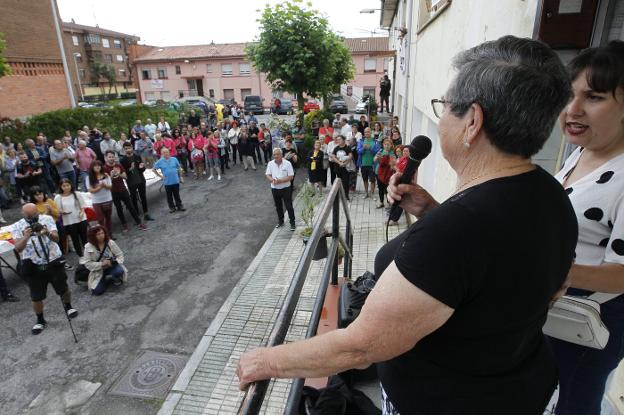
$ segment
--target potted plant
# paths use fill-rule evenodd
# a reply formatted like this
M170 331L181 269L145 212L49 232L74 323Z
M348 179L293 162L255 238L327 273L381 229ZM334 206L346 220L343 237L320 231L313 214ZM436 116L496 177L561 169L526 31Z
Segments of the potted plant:
M321 197L317 192L313 185L307 182L301 187L302 205L300 216L305 225L304 229L300 233L303 239L304 244L307 244L313 230L313 223L315 208L320 201ZM327 257L327 243L325 237L328 235L324 234L320 239L312 259L317 260Z

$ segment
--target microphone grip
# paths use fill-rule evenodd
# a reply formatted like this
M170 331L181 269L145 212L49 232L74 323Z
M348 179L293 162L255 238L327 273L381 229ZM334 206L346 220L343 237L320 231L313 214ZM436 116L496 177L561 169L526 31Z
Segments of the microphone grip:
M420 160L409 159L405 169L399 181L399 184L411 184L414 175L420 164ZM402 214L403 210L399 205L401 201L395 201L392 206L389 215L389 219L392 221L398 221Z

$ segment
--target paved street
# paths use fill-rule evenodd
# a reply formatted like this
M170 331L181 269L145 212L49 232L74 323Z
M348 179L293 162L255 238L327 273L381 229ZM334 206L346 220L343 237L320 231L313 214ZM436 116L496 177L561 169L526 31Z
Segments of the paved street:
M108 390L136 357L146 350L172 353L188 357L197 345L218 310L272 230L276 221L272 198L261 167L257 172L245 172L238 166L228 171L222 182L190 179L183 185L182 198L188 211L169 215L163 191L159 192L157 184L149 190L151 212L157 221L148 223L149 230L145 232L133 229L126 236L117 231L119 245L125 253L129 277L128 285L113 289L100 297L93 297L83 288L70 283L74 297L73 304L81 313L73 324L80 343L74 343L58 297L49 288L45 314L49 324L40 336L31 336L30 329L35 320L31 310L27 287L10 271L5 272L10 288L23 300L18 303L0 303L0 319L2 326L0 366L0 399L3 415L21 414L39 394L57 397L79 379L86 381L79 393L67 392L68 396L80 401L80 393L86 394L85 403L68 412L54 411L54 405L64 405L46 397L48 404L25 412L29 414L75 413L85 414L155 414L162 404L162 400L146 400L108 395ZM94 396L89 398L91 383L101 383ZM17 210L4 212L7 219L17 219ZM75 254L69 258L76 262Z

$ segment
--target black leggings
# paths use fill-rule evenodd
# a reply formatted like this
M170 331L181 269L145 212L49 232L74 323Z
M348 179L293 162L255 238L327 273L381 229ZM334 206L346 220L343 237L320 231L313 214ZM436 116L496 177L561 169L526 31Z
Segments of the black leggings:
M385 196L387 193L387 185L381 182L378 176L377 178L378 192L381 204L385 204L386 198L385 200Z
M349 187L350 173L346 169L341 167L337 167L335 170L336 177L340 179L345 193L347 200L349 200Z
M115 206L118 216L122 225L126 225L127 224L122 203L125 204L130 214L135 221L137 225L141 225L141 220L138 215L132 204L129 193L126 191L122 192L113 192L112 194L113 202Z
M87 221L83 221L81 222L63 226L66 233L71 239L76 253L79 257L83 257L83 249L87 242Z
M137 199L140 197L142 210L143 214L147 214L148 210L146 194L146 182L141 182L141 183L129 186L128 186L133 207L137 213L139 212L138 201Z
M240 152L238 146L238 144L231 144L232 149L232 153L233 163L236 164L237 153L238 153L241 164L242 162L243 156Z
M266 164L272 159L272 143L270 143L263 146L262 145L262 150L264 155L264 159Z
M184 152L185 153L178 154L176 157L180 163L181 166L185 174L186 173L188 172L188 153Z

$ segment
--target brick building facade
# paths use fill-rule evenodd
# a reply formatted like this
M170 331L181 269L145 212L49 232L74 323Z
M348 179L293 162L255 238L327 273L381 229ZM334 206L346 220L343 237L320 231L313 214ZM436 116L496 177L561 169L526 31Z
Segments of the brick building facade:
M133 85L134 81L133 75L129 65L129 48L141 38L138 37L97 27L81 25L73 22L63 22L63 36L72 82L76 96L100 94L100 86L105 87L106 92L108 92L110 84L106 78L102 77L95 79L91 69L92 63L96 62L111 66L115 69L116 79L114 86L118 92L134 91ZM77 75L81 78L78 81Z
M0 118L6 117L13 118L26 116L71 106L71 102L62 61L62 51L59 46L54 19L61 20L55 2L36 0L1 0L0 5L0 30L4 35L6 42L5 56L12 70L12 74L0 78Z

